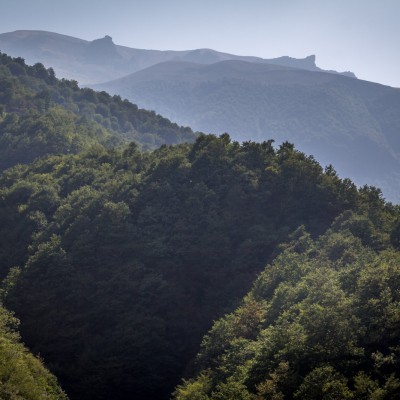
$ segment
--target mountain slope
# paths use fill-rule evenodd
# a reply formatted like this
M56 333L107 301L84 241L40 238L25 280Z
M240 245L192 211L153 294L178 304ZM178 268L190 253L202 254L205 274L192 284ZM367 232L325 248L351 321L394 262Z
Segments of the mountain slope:
M302 228L296 231L282 253L260 275L238 309L217 321L204 339L198 358L198 369L195 379L185 381L175 392L175 400L186 400L197 398L205 400L218 399L224 400L299 399L315 400L320 399L400 399L400 350L399 346L400 320L398 309L400 298L400 253L389 250L377 253L371 250L371 236L358 228L368 226L368 219L347 213L336 220L331 229L315 242Z
M32 355L24 346L20 341L20 337L16 329L18 325L18 320L5 310L0 303L0 399L31 400L68 400L65 394L58 385L55 377L45 368L40 360Z
M163 51L138 49L115 45L109 35L91 42L50 32L25 30L0 34L0 50L13 56L25 58L28 63L32 64L40 62L49 67L53 67L59 77L77 80L81 84L90 84L103 82L117 78L161 62L177 60L207 64L225 60L240 60L258 63L269 63L316 71L320 70L315 64L315 56L311 56L304 59L296 59L288 57L281 57L273 59L263 59L258 57L240 56L216 51L209 49L201 49L182 51Z
M161 145L193 141L196 135L188 128L181 127L154 113L140 109L135 105L116 96L112 97L106 93L97 93L90 89L80 89L75 81L60 80L56 78L52 69L46 69L39 63L32 66L26 65L23 59L10 57L0 52L0 171L15 164L31 162L35 158L51 154L60 154L77 153L92 146L99 145L109 147L120 145L125 142L134 140L144 148L153 148Z
M341 176L348 176L358 184L373 184L381 187L388 198L398 202L400 198L399 182L400 128L400 90L373 83L321 72L312 72L275 65L259 64L237 61L225 61L207 65L177 62L159 64L117 80L93 87L119 94L144 107L155 110L183 124L190 124L194 129L215 133L229 132L236 140L259 140L274 139L279 143L286 140L295 143L302 150L314 155L323 164L334 164Z
M297 151L288 142L275 151L270 142L241 144L231 141L228 135L219 137L200 135L194 144L161 147L153 152L140 153L134 145L122 151L96 148L78 155L55 156L35 161L32 165L18 166L4 171L0 178L0 271L4 277L10 267L18 265L21 271L12 289L8 292L6 303L21 320L21 333L24 341L49 364L72 400L137 399L167 399L198 350L200 341L215 319L234 308L238 301L250 288L251 282L278 250L277 245L287 239L289 233L302 224L315 236L323 233L333 220L347 209L372 219L358 225L371 249L390 247L390 234L396 231L397 209L384 203L376 190L367 187L358 191L350 181L339 179L332 169L323 170L314 160Z

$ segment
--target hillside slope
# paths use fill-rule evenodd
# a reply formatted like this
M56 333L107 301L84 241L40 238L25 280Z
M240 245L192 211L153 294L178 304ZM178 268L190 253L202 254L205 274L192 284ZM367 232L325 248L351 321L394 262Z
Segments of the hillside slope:
M197 359L198 369L196 379L184 381L175 392L175 400L203 399L240 400L284 399L288 400L349 399L400 399L400 393L400 317L398 310L400 299L400 253L389 250L375 253L371 248L371 237L360 226L368 226L368 219L346 213L335 221L330 230L315 242L303 228L296 231L282 253L261 273L239 308L217 321L204 339Z
M144 148L154 148L164 144L173 144L193 141L196 136L190 128L181 127L154 113L140 109L135 105L117 96L112 97L105 92L97 93L90 89L80 89L75 81L61 80L57 79L52 68L47 69L40 63L28 67L22 58L12 58L0 52L0 171L15 164L30 162L36 158L51 154L63 154L76 153L96 145L110 147L121 145L125 142L134 140Z
M68 398L59 386L56 379L43 365L42 361L38 358L34 357L21 342L19 334L17 332L18 320L10 313L5 310L0 303L0 399L27 400L68 400ZM4 283L0 295L4 297Z
M54 156L35 161L32 165L18 166L4 171L0 178L0 261L2 277L9 276L10 267L17 266L20 272L6 299L6 304L21 319L21 336L35 354L40 353L72 400L167 399L184 373L189 370L202 338L215 320L234 308L263 267L279 250L278 246L302 223L315 237L324 232L335 218L349 209L357 216L353 224L368 246L374 249L389 248L398 241L398 209L385 203L376 189L368 187L358 191L350 181L339 179L332 168L323 170L315 160L297 151L287 142L275 151L270 142L232 142L227 134L218 138L200 134L195 143L161 147L153 152L141 153L134 144L123 150L97 148L75 155Z

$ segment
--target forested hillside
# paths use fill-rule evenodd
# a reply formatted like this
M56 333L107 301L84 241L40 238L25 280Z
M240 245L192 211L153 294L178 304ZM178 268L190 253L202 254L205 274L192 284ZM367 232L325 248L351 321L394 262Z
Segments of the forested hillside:
M21 336L35 354L39 353L59 379L71 399L167 399L182 376L193 370L190 366L203 335L211 326L212 321L234 307L266 263L279 253L277 245L287 240L289 234L303 224L314 238L325 231L336 217L351 209L355 228L365 244L375 249L391 248L396 241L397 208L383 203L379 190L369 187L358 190L350 181L339 179L331 166L324 171L314 159L297 151L287 142L275 150L271 142L238 144L225 135L219 137L200 135L193 145L164 146L150 153L142 153L133 144L123 150L96 148L77 155L52 156L25 166L20 165L5 171L0 180L1 272L11 283L5 303L21 320Z
M21 343L19 335L17 332L18 320L9 313L0 304L0 398L14 400L67 400L67 397L58 385L55 377L45 369L41 361L33 356ZM0 293L3 298L5 288L4 286Z
M190 128L183 128L152 112L143 110L118 96L111 96L104 92L98 93L90 89L80 89L75 81L60 80L56 78L52 69L45 69L42 64L27 66L22 58L12 58L0 53L0 166L1 170L17 163L31 162L37 157L52 154L60 154L77 153L96 144L110 148L128 141L134 140L145 148L154 148L164 144L171 144L194 141L195 135Z
M197 360L199 369L195 379L186 381L177 388L174 398L178 400L201 399L233 399L237 400L286 399L314 400L321 399L370 399L400 399L400 307L400 253L389 249L381 251L382 243L371 228L371 220L347 211L337 218L326 234L314 241L302 227L295 232L281 254L261 273L239 308L217 321L204 340Z
M287 142L275 147L272 140L257 143L232 141L229 135L197 135L151 112L142 110L118 97L78 88L76 82L56 79L52 70L40 65L26 66L23 60L1 55L0 60L0 255L1 301L20 321L22 345L16 332L16 318L6 310L0 309L0 394L9 399L66 398L55 379L27 349L41 358L71 400L169 399L174 390L176 399L347 399L396 399L399 392L398 360L400 208L384 201L380 190L369 185L359 189L348 179L340 179L331 165L323 169L313 157L306 155ZM188 379L177 387L183 376Z

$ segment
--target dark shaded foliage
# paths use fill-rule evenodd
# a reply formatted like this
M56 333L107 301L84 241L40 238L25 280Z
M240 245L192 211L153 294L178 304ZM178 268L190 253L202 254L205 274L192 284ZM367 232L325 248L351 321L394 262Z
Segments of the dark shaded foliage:
M238 309L219 320L205 337L198 358L198 370L196 379L184 381L175 391L175 398L179 400L195 398L208 399L246 399L250 400L273 399L343 399L400 399L400 350L399 346L400 328L399 304L400 270L400 254L391 248L379 253L362 245L360 238L353 235L346 227L359 221L360 217L347 212L336 219L332 229L315 241L302 229L297 230L283 252L260 275Z
M220 137L200 135L193 145L164 146L150 153L141 153L134 144L121 151L93 148L79 155L54 156L37 161L30 166L18 166L5 171L0 180L0 225L2 229L1 261L3 277L11 266L20 265L22 270L16 284L7 297L7 302L21 320L21 332L27 344L41 354L73 399L167 398L197 351L201 338L213 321L235 306L262 268L277 252L277 246L302 223L314 237L324 232L336 217L346 210L352 210L342 225L355 232L365 225L369 227L362 240L376 248L387 247L397 217L396 208L382 201L374 188L357 189L350 181L340 179L330 170L324 171L314 159L297 151L287 142L276 150L271 143L232 142L227 134ZM242 330L245 338L252 339L260 327L249 311L240 318L251 323ZM332 257L341 258L342 247L332 248ZM308 243L298 242L299 251Z

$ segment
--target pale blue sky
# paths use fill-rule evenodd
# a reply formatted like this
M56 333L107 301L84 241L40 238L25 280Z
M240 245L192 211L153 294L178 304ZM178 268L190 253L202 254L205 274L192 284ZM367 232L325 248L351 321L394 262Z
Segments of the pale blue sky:
M269 58L287 55L294 57L303 57L316 53L318 66L326 69L351 70L360 78L393 86L400 87L400 0L198 0L0 0L0 33L21 29L34 29L51 31L91 40L108 35L112 36L115 43L132 47L154 49L182 49L210 48L231 53Z

